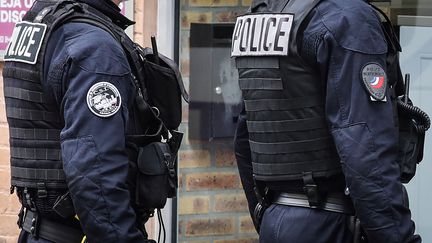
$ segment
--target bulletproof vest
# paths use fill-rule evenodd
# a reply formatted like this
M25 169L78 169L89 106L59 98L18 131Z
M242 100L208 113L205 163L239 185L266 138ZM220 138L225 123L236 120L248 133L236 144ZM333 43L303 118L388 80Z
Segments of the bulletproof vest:
M300 55L298 44L301 43L301 30L308 21L307 17L311 10L318 4L319 0L292 0L290 1L255 1L250 14L238 17L234 31L232 46L232 56L236 57L236 64L239 74L239 85L242 91L247 118L247 124L254 176L257 180L270 182L275 181L291 181L304 179L305 173L317 178L325 179L341 173L340 161L325 119L325 83L320 76L317 69L312 68Z
M45 49L51 33L61 24L78 18L87 19L90 23L94 18L112 25L112 30L120 27L113 25L108 18L94 9L89 10L90 6L72 1L53 1L45 0L36 2L23 18L23 22L18 23L14 30L13 37L16 41L11 41L5 55L5 64L3 69L5 102L7 119L9 124L10 141L11 187L36 189L38 197L46 197L47 192L58 191L57 195L48 193L50 200L49 204L65 191L67 190L65 175L62 168L62 162L60 146L60 132L64 125L63 116L58 106L59 102L49 95L46 85L41 81L50 77L43 77ZM50 207L41 203L42 207Z

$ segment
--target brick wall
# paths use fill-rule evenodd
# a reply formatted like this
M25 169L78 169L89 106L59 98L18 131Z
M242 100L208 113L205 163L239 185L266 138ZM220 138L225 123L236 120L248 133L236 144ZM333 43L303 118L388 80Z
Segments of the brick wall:
M247 203L240 181L233 151L232 139L223 139L208 141L202 141L188 140L187 132L188 128L188 106L184 104L184 122L181 128L185 133L185 139L180 151L179 160L180 179L178 215L178 238L180 243L245 243L258 242L254 227L248 212ZM250 4L250 0L181 0L180 65L185 84L189 88L189 48L190 24L196 22L208 23L215 22L234 22L236 16L246 11Z

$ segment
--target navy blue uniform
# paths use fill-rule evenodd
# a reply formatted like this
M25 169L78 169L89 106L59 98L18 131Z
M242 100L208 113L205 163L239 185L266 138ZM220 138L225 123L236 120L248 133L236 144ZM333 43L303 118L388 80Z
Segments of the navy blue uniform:
M379 18L372 8L360 0L323 0L310 13L310 20L303 32L300 55L312 66L320 71L326 96L325 108L328 125L339 155L347 188L362 226L366 232L369 242L421 242L421 238L414 234L414 223L411 219L410 210L404 205L403 187L399 179L400 174L399 167L396 161L398 145L398 132L394 118L394 110L388 89L386 93L386 98L381 101L373 100L363 83L362 72L368 64L377 64L385 69L386 63L387 44L382 31ZM306 208L278 205L272 205L266 211L261 225L260 242L352 242L352 234L348 228L348 216L336 213ZM236 153L243 184L249 203L250 208L254 208L257 202L253 194L252 170L246 125L247 117L243 114L239 119L236 141Z
M120 44L107 32L90 24L80 23L66 23L54 31L48 42L44 65L44 78L43 84L56 101L60 112L64 120L64 127L61 132L61 154L67 183L77 216L89 242L144 242L143 233L138 229L137 218L131 204L131 198L127 184L129 161L126 152L127 147L125 139L127 133L133 131L131 103L134 96L134 89L131 70L124 52ZM118 109L109 111L104 117L96 114L89 103L89 98L98 98L90 95L93 85L99 83L110 84L111 90L117 90L121 101ZM116 23L123 25L133 23L121 15L118 8L113 2L104 0L81 0L107 15ZM30 242L37 242L24 232L20 240ZM42 238L39 242L46 242Z

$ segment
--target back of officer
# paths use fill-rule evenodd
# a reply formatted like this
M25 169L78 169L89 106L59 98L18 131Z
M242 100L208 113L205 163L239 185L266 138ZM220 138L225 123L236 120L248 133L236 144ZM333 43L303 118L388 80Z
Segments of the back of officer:
M40 0L36 2L25 17L20 30L9 48L4 69L4 81L7 116L10 129L12 193L15 188L23 207L18 224L23 229L18 242L80 242L84 234L89 242L146 242L146 235L141 218L135 212L127 183L129 160L127 152L130 148L125 139L126 134L134 133L137 129L134 123L134 110L131 106L135 92L130 66L122 47L110 33L90 23L76 22L67 22L51 31L41 23L49 22L53 24L59 19L49 15L54 11L64 13L83 7L110 23L117 28L123 29L134 23L122 15L118 6L120 0L80 0L72 4L56 5L59 1ZM73 207L77 216L69 215ZM54 211L56 199L60 206ZM34 68L41 63L43 69ZM44 50L43 41L48 41Z
M386 65L387 45L378 16L370 5L362 0L283 0L254 0L249 14L238 18L233 36L232 52L239 72L239 83L243 93L245 108L240 116L235 143L236 155L242 181L252 214L258 202L268 207L260 221L260 210L256 207L255 218L260 234L260 242L333 243L353 242L355 231L350 225L354 214L359 218L369 242L421 242L420 236L414 234L414 223L403 199L403 187L399 179L400 172L396 161L398 136ZM259 196L254 195L254 179Z

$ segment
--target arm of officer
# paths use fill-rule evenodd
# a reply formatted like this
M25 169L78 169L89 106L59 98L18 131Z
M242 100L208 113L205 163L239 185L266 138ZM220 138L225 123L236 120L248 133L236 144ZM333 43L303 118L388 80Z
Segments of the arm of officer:
M249 143L249 136L247 128L246 119L246 113L244 107L239 115L238 120L237 127L234 139L235 157L236 155L237 164L241 180L243 187L248 203L250 213L252 217L255 208L258 202L254 191L253 171L252 166L251 153Z
M64 94L61 105L61 109L64 115L65 126L61 133L61 146L63 162L63 167L75 209L87 238L88 242L143 242L143 236L136 226L136 216L130 204L130 196L126 183L128 171L128 158L125 152L125 135L128 118L128 104L131 92L130 88L131 80L130 70L125 56L121 48L110 35L95 27L87 26L84 29L83 24L72 23L64 26L65 38L64 48L69 58L67 70L64 79Z
M386 76L386 56L387 46L380 25L379 21L371 11L365 13L365 9L353 9L344 11L323 19L323 23L328 30L324 36L318 48L317 57L323 76L327 76L326 99L326 114L334 141L340 157L343 171L353 204L363 227L366 231L370 242L386 242L390 243L409 242L420 242L419 236L414 236L414 224L411 220L410 210L403 205L403 198L402 185L399 179L399 168L396 162L398 139L398 132L395 124L392 103L389 90L389 81ZM381 101L373 101L371 97L379 98L384 91L385 98Z

